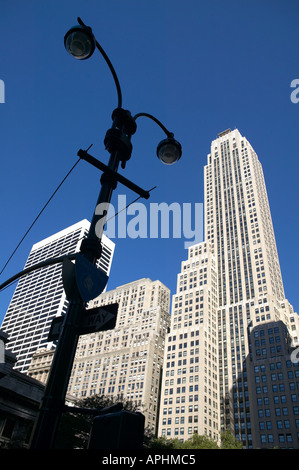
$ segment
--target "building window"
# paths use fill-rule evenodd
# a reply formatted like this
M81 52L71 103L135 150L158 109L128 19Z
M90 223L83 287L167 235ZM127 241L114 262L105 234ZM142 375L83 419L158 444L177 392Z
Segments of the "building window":
M16 422L15 420L8 418L6 418L5 423L2 430L1 435L3 437L9 439L11 438L13 433Z
M266 443L266 435L265 434L261 434L260 439L261 439L261 443L263 444Z

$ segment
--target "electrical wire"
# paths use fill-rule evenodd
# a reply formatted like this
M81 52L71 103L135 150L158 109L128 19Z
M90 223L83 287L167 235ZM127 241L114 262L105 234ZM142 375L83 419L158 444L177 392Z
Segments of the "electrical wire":
M4 270L25 238L28 234L40 216L46 208L54 196L65 181L77 165L81 159L80 157L77 162L73 166L58 186L40 212L24 235L11 255L2 269L0 275L1 275ZM122 209L108 219L106 222L118 216L119 213L127 209L131 205L137 201L142 197L140 196L128 204ZM0 292L1 292L15 283L17 280L10 279L12 281L8 284L5 283L0 286ZM148 191L149 193L157 187L155 186ZM84 239L86 235L81 238ZM61 254L63 250L59 253Z
M140 196L128 204L123 208L116 213L108 219L105 222L105 224L112 219L117 217L118 215L140 199L143 197L141 196ZM85 235L81 237L78 241L79 242L86 238L86 233ZM157 186L155 186L149 190L147 191L150 192L157 188ZM63 249L59 254L58 256L61 256L63 251Z
M131 205L139 200L142 196L140 196L128 204L124 208L120 210L115 214L105 221L105 224L110 220L117 216L120 213L125 210ZM156 188L158 186L154 186L154 187L147 191L150 192Z
M20 246L23 241L39 218L46 208L57 192L68 177L77 165L81 159L79 158L75 164L72 167L55 190L44 206L35 219L22 238L5 264L0 273L0 276Z

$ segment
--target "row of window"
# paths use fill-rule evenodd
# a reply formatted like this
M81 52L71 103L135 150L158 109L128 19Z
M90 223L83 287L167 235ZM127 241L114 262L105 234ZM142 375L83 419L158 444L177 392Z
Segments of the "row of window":
M293 442L293 438L291 433L288 433L284 434L280 433L279 435L278 433L278 442L281 443L291 443ZM274 442L274 438L273 434L261 434L260 437L261 444L265 444L268 443L273 444ZM297 433L297 438L299 441L299 433Z
M291 425L291 424L290 420L286 419L288 420L277 420L276 423L276 428L279 430L284 428L285 429L290 429ZM262 430L271 430L272 428L272 421L260 421L259 424L259 429ZM296 418L295 423L296 428L299 428L299 419L297 419Z
M274 412L275 416L288 416L289 414L289 408L287 407L278 407L274 409ZM260 398L257 399L257 404L258 406L269 405L269 399L268 397L264 397L264 399ZM258 414L260 417L264 416L269 417L271 416L271 412L269 408L262 410L258 410ZM294 416L299 416L299 406L295 406L291 408L291 410Z

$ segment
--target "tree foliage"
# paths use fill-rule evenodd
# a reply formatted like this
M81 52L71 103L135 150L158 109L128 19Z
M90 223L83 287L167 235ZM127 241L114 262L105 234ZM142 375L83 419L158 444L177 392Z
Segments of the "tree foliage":
M228 430L221 434L221 444L219 448L217 442L208 436L204 435L193 434L192 438L183 442L178 439L166 439L165 437L155 438L151 441L150 447L153 449L242 449L242 443L235 438L231 432Z
M166 439L165 437L155 438L153 439L150 447L153 449L219 449L217 443L212 439L205 435L199 435L195 433L191 439L182 442L178 439Z
M221 434L221 449L241 449L243 448L243 444L236 438L235 437L230 431L227 430Z
M218 446L216 442L211 438L205 435L199 435L195 433L190 440L187 440L183 442L181 448L184 449L218 449Z
M88 414L83 412L84 409L95 410L99 411L118 403L114 400L102 395L96 395L80 400L76 403L76 407L82 409L82 412L68 412L63 415L57 435L55 448L59 449L87 449L92 424L95 414ZM144 448L149 449L164 449L168 450L175 449L242 449L242 443L237 440L229 430L221 434L221 443L220 447L213 439L205 435L194 434L191 439L182 442L178 439L166 439L165 437L155 438L149 430L145 428L144 439ZM138 410L132 401L122 401L123 409L134 412Z
M95 395L84 399L78 400L76 404L76 408L82 408L82 412L68 412L63 414L56 439L55 448L60 449L86 449L88 446L89 437L95 412L90 414L83 412L84 409L96 410L100 412L103 409L114 405L119 402L102 395ZM136 411L136 408L133 402L129 401L122 401L123 409L130 411Z

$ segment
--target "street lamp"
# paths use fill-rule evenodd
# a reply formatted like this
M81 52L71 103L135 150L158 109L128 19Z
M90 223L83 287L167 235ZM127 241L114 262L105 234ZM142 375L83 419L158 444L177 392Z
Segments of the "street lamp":
M91 28L85 25L81 19L77 18L79 24L71 28L66 34L64 38L64 44L67 51L75 58L80 60L84 60L90 57L93 53L96 47L98 49L104 58L113 76L117 90L118 96L118 107L122 107L122 97L121 90L117 76L114 68L109 58L103 49L94 36Z
M65 39L65 47L72 56L77 59L84 60L88 58L93 54L95 47L95 39L90 28L79 25L74 27L66 34Z
M69 304L67 312L64 317L51 368L40 407L30 445L32 449L40 449L53 448L57 431L61 416L65 408L65 398L79 336L82 332L82 326L87 303L102 293L108 280L107 276L97 266L97 262L101 256L102 249L101 240L106 219L107 211L100 213L94 212L88 234L83 240L80 247L80 252L75 255L75 263L65 259L62 270L63 284ZM107 55L95 38L90 27L86 26L78 17L78 25L71 28L65 36L64 41L65 47L72 56L80 60L84 60L90 57L96 48L100 51L110 69L115 82L118 98L118 105L112 114L112 127L106 132L104 143L106 149L110 155L108 165L103 164L85 151L79 149L78 156L102 171L101 182L101 187L96 207L110 203L113 191L119 182L146 199L149 197L149 192L144 190L118 173L119 164L124 169L132 153L131 137L137 130L136 120L143 116L151 119L165 132L166 138L159 143L157 150L157 156L164 164L171 165L180 159L182 152L181 144L174 139L174 134L168 131L160 121L149 113L139 113L132 117L130 111L122 109L122 95L117 75Z
M106 61L113 75L118 94L118 107L122 108L122 95L118 79L114 69L107 55L94 36L91 28L85 25L79 17L78 19L79 25L72 27L66 34L64 38L64 44L66 49L72 57L81 60L85 60L91 56L96 48L98 49ZM150 118L158 124L164 131L167 137L158 144L157 153L158 158L164 163L168 165L175 163L180 159L182 153L181 144L174 139L174 134L167 130L158 119L148 113L139 113L132 118L136 121L137 117L144 116Z

